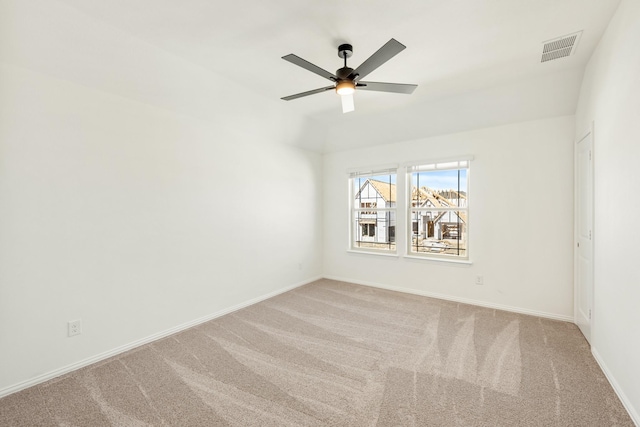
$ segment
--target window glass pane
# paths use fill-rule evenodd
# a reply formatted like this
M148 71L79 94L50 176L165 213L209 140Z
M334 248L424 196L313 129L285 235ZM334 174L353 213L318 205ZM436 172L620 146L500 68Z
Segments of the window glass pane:
M353 195L352 205L351 244L352 248L385 250L395 252L396 212L396 174L384 173L364 176L356 176L351 179Z
M468 209L468 162L464 161L436 164L436 169L430 169L426 165L414 166L410 175L410 190L409 199L410 219L411 223L408 227L410 253L436 257L441 256L468 258Z
M416 253L421 253L450 255L466 257L467 243L467 215L466 211L443 211L413 210L411 213L412 230L411 243L411 252Z
M395 251L396 247L395 242L396 214L394 211L380 211L371 213L359 211L353 213L353 221L352 225L353 239L353 247L358 248L378 249Z
M452 169L454 170L430 171L425 171L415 172L411 174L412 202L412 207L439 208L462 207L467 207L467 181L468 169Z
M385 175L379 175L363 177L357 177L352 179L353 189L355 195L354 208L360 208L376 207L379 208L388 208L396 206L396 174L387 174Z

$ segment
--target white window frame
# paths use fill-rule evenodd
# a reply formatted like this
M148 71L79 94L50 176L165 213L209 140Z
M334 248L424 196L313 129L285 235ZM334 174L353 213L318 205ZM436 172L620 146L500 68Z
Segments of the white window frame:
M348 251L353 252L392 256L397 256L398 252L397 242L393 241L395 249L391 249L357 246L355 238L357 230L354 229L355 218L357 213L363 213L370 214L374 211L377 219L379 213L390 212L394 214L388 217L395 216L395 236L397 236L398 230L398 202L396 193L395 206L391 207L367 206L363 207L357 202L355 198L359 190L355 189L354 179L367 179L371 177L383 175L395 175L396 182L395 185L397 190L398 170L398 165L390 165L390 166L353 170L348 172L349 198L349 225L348 230L349 234ZM380 228L376 225L376 231Z
M465 263L470 263L470 229L469 225L470 213L470 186L471 164L473 157L468 156L445 159L423 161L406 164L406 201L405 205L407 210L405 235L407 239L406 250L406 257L441 261ZM466 239L465 255L460 255L440 253L436 251L432 252L416 252L413 238L414 233L413 228L414 211L424 210L446 212L464 212L466 215L466 220L464 224L464 231ZM422 172L452 170L460 170L465 168L467 172L466 205L463 207L459 206L428 208L420 208L412 206L413 202L412 195L412 174L418 172Z

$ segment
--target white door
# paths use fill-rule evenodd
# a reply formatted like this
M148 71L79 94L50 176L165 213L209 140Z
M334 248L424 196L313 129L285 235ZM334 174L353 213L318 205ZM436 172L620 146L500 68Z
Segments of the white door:
M575 321L587 340L590 342L593 311L593 148L592 132L590 132L578 142L576 153L576 248L576 281L575 304Z

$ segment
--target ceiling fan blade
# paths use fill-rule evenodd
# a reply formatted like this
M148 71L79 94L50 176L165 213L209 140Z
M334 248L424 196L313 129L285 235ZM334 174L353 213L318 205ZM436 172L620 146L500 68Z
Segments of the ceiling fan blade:
M350 78L353 78L357 81L370 73L382 65L390 59L406 48L406 47L393 38L384 45L351 73Z
M323 92L330 90L335 89L335 86L329 86L321 88L320 88L300 93L280 98L283 100L289 101L292 100L311 95Z
M361 81L357 83L357 90L362 90L375 91L396 93L407 94L411 94L417 87L417 85L413 84L382 83L380 82L369 82Z
M337 80L337 76L293 54L290 54L282 57L282 59L292 63L299 66L320 76L335 82Z

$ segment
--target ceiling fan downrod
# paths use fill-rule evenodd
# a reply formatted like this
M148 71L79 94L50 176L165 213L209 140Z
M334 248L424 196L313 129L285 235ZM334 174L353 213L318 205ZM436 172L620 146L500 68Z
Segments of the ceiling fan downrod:
M352 80L349 77L354 69L347 67L347 59L353 55L353 48L351 44L341 44L338 48L338 56L344 59L344 67L337 70L335 75L338 77L338 81L347 80Z

